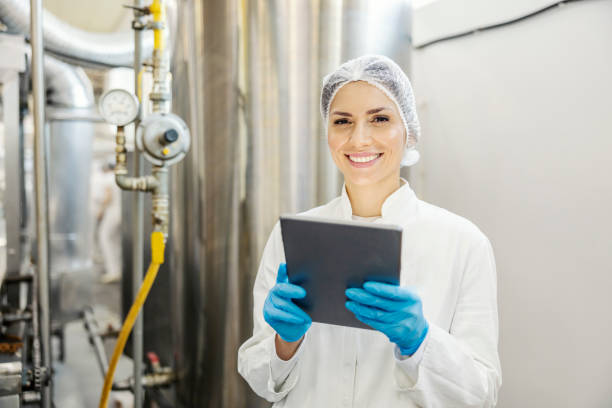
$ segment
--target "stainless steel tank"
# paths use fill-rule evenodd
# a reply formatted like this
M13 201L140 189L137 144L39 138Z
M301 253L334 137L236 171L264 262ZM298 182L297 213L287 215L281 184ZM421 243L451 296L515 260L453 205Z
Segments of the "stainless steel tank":
M237 372L237 348L252 332L252 286L264 244L280 213L301 211L325 202L338 195L342 180L330 158L319 117L319 91L322 77L342 61L367 53L383 53L393 58L407 70L410 45L410 2L391 0L384 3L368 1L246 0L240 1L186 0L179 3L177 41L173 60L174 80L173 109L187 120L193 135L192 149L185 161L172 170L172 202L171 307L176 364L179 375L177 407L238 407L267 405L252 393Z

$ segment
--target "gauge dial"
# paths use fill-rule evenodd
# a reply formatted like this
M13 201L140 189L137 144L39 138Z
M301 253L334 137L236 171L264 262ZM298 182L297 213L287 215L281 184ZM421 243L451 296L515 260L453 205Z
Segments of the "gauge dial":
M99 110L104 120L111 124L118 126L123 126L132 122L136 117L138 113L138 101L135 95L123 89L113 89L106 92L101 98L99 104Z

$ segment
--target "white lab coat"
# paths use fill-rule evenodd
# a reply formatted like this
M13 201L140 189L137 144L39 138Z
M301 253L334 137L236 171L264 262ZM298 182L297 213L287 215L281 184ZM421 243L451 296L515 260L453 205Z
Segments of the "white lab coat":
M313 323L295 355L288 361L279 360L274 345L275 332L263 319L263 305L269 290L275 283L278 266L285 258L279 222L274 228L265 247L254 287L254 333L240 348L238 354L238 370L257 394L273 403L275 407L385 407L436 407L451 408L495 406L501 381L501 369L497 350L498 335L497 290L494 255L488 239L473 223L459 216L418 199L404 179L404 184L386 199L382 207L382 217L374 222L395 224L403 227L400 285L416 288L422 299L424 314L430 325L429 333L418 351L411 357L403 357L385 335L377 331ZM350 220L352 216L350 201L343 186L341 196L322 206L306 211L303 215Z

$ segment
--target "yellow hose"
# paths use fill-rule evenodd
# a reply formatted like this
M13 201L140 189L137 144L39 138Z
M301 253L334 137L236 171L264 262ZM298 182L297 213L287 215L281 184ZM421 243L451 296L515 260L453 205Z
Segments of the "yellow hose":
M125 345L138 315L154 282L160 266L164 261L164 237L162 232L157 231L152 233L151 238L152 259L146 275L135 299L124 322L118 337L105 379L104 385L100 399L99 408L106 408L113 382L114 373L119 359L123 352Z
M137 96L139 103L142 103L142 81L143 73L145 72L145 68L143 66L139 72L137 76Z
M157 23L165 23L165 8L161 0L153 0L153 1L149 8L150 13L153 15L153 21ZM156 28L153 30L154 34L154 49L162 51L164 48L163 28Z

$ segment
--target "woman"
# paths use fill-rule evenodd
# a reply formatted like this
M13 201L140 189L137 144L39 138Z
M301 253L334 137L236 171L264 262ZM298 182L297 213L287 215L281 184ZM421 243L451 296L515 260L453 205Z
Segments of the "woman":
M414 148L419 136L419 127L411 85L402 70L390 59L380 56L365 56L347 62L325 78L321 98L321 109L331 154L345 181L341 196L322 206L306 211L305 215L396 224L403 227L400 287L367 281L362 288L346 290L346 307L374 330L366 330L315 323L290 300L306 296L304 288L288 283L280 227L276 225L266 245L254 287L254 333L239 349L238 370L256 393L279 407L490 407L495 405L501 381L501 372L497 349L498 327L495 262L491 246L485 235L468 220L418 199L406 181L400 177L400 166L414 164L420 157Z

